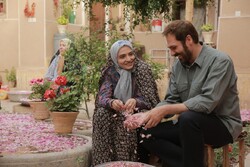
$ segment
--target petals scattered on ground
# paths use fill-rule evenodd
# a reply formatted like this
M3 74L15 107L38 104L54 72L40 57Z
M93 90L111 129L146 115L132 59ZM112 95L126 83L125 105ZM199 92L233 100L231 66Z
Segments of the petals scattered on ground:
M250 122L250 110L245 109L240 111L241 115L242 122L243 121Z
M31 114L20 114L0 113L0 120L1 124L0 129L0 152L5 153L14 153L19 152L23 153L30 152L28 153L37 152L59 152L65 150L72 149L83 145L87 143L87 140L79 136L71 135L58 135L54 133L54 126L49 122L41 121L37 121L33 118Z

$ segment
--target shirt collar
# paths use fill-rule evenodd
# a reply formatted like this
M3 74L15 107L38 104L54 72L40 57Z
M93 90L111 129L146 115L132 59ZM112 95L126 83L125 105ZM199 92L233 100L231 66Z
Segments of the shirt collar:
M204 62L205 57L207 48L209 46L203 45L202 44L202 49L198 57L197 58L194 63L196 64L201 68Z
M196 64L197 66L201 68L203 64L205 58L206 52L208 46L207 46L202 43L201 42L202 48L202 49L200 53L196 59L192 64L192 65L189 66L181 63L185 68L190 68Z

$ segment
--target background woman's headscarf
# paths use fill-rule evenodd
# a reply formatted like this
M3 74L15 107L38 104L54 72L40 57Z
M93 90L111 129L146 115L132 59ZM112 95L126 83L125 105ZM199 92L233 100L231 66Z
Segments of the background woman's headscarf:
M68 50L70 46L72 41L71 40L67 38L64 38L59 41L61 42L62 41L66 46L66 47ZM60 53L60 49L57 50L57 51L53 56L50 61L49 65L50 65L57 55L58 56Z
M126 40L118 40L112 45L110 51L111 57L115 65L117 70L120 75L120 79L119 79L116 87L114 91L114 97L119 99L123 101L125 103L132 95L132 86L131 71L125 70L121 68L118 64L117 58L118 54L119 51L122 47L127 46L133 50L132 43Z
M61 41L66 45L66 49L69 49L70 45L72 41L68 38L64 38L59 41Z
M47 80L51 80L53 81L57 78L58 74L57 73L57 69L59 57L58 55L60 54L60 50L58 50L54 56L53 56L51 60L47 71L45 75L45 78L49 79ZM67 38L64 38L59 41L62 42L65 44L67 50L68 49L69 49L71 42L71 40Z

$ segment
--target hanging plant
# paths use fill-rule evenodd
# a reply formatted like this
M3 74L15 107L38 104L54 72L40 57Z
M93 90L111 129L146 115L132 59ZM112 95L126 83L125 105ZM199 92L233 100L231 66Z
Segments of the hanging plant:
M104 7L106 6L111 7L115 7L118 5L122 4L124 7L123 13L125 18L127 18L130 23L132 28L135 28L135 26L140 24L141 23L145 24L150 22L154 17L160 16L164 18L162 19L167 19L172 18L172 13L170 12L174 5L178 2L179 5L185 5L185 0L133 0L82 0L85 6L86 13L90 13L91 16L92 14L92 6L97 3L101 3ZM194 6L197 6L202 7L207 6L214 5L215 1L216 0L194 0Z
M127 20L132 23L133 28L141 22L144 23L150 22L148 21L152 19L156 16L160 15L164 17L165 18L169 18L169 12L171 8L172 4L172 0L157 0L159 1L153 0L90 0L92 1L87 0L83 0L83 1L85 5L85 9L91 13L91 11L93 4L97 3L101 3L104 5L102 6L107 6L114 7L120 4L122 4L123 5L125 10L123 11L125 18L130 18L126 16L130 15L131 20Z

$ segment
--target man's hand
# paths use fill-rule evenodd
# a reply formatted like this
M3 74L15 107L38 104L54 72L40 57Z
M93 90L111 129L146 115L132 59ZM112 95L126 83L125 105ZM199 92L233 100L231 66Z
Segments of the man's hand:
M154 127L161 122L161 121L164 117L165 116L163 112L161 111L163 110L158 110L160 109L156 107L156 108L153 109L147 112L145 118L143 122L145 124L145 128L150 128Z

